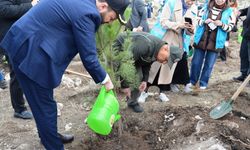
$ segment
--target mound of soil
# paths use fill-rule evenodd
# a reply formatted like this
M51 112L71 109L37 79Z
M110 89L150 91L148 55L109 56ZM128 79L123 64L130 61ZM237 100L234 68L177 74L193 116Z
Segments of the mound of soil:
M158 150L169 149L173 150L176 149L184 149L188 150L193 149L211 149L221 147L219 148L230 149L245 150L250 148L250 138L249 126L250 122L248 117L244 121L236 114L232 114L225 117L221 120L213 120L208 117L209 110L201 107L165 107L153 106L147 110L147 112L140 114L136 114L127 109L122 112L123 119L120 122L116 124L112 132L109 136L102 136L93 134L83 141L81 148L86 149L100 150L107 149L117 150L126 149L139 149L143 150L152 149ZM80 147L74 147L74 149L78 149Z

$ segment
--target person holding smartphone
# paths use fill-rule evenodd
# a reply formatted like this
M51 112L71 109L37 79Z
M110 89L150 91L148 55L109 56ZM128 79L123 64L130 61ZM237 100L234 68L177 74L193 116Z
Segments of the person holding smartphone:
M208 87L208 82L212 72L212 70L219 52L224 48L227 37L227 32L231 31L234 25L234 14L232 9L228 5L228 0L210 0L203 8L198 15L199 19L198 20L198 26L195 34L194 43L195 50L194 51L194 55L191 64L190 79L191 85L195 85L199 82L200 89L203 90Z

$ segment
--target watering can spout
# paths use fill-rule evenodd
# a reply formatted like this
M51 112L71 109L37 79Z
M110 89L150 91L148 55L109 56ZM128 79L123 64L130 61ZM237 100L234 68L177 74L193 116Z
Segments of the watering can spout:
M104 86L103 85L96 100L95 104L94 104L92 109L87 118L87 124L91 130L92 129L95 132L102 135L107 135L111 132L113 124L121 118L122 117L118 114L119 110L119 104L113 91L111 90L107 92Z
M115 118L115 122L117 122L121 117L121 115L117 114Z

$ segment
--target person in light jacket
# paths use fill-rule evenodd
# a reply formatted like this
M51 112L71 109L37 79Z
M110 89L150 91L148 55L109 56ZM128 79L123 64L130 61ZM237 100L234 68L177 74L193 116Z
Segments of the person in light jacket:
M191 64L190 79L191 84L194 85L199 84L199 88L204 91L208 86L208 82L212 72L212 70L219 52L224 48L227 37L227 33L231 31L234 25L235 15L234 17L233 9L228 6L228 0L210 0L206 6L201 10L198 16L199 17L198 24L194 39L194 45L195 49Z

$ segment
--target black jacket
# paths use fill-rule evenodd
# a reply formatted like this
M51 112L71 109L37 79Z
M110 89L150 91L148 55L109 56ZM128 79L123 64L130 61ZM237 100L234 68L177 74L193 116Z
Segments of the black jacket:
M241 9L240 12L241 12L240 16L246 16L246 18L243 22L243 27L242 36L246 38L250 38L250 7L246 7L248 8Z
M142 69L142 79L143 81L147 81L148 79L150 67L153 62L156 61L156 56L158 53L160 49L165 43L165 42L150 34L145 32L131 32L130 35L132 39L131 50L133 54L135 64L136 68L140 68L141 71ZM125 33L121 33L114 42L113 47L118 48L116 49L122 50L122 46L124 43L124 41L128 35Z
M16 21L22 16L32 7L31 2L31 0L0 0L0 41L1 41L6 33L15 21Z

